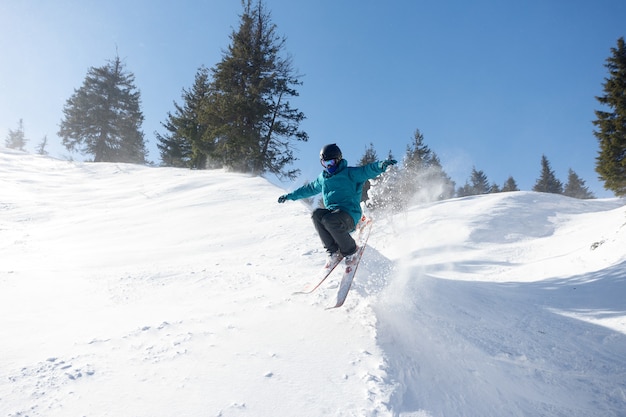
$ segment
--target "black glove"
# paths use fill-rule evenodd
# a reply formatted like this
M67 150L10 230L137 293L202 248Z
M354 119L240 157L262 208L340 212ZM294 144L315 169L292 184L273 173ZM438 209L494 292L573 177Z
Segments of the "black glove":
M283 195L278 198L278 203L284 203L287 199L287 195Z
M389 159L383 162L382 161L381 167L383 171L387 171L385 170L389 167L388 166L397 164L397 161L393 159Z

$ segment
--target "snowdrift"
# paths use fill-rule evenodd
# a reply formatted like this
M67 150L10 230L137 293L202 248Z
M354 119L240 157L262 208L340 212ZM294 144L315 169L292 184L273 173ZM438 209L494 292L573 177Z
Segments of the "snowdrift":
M391 218L377 212L370 242L345 307L335 311L324 310L334 299L339 273L312 295L292 295L314 277L325 257L309 220L309 209L301 203L275 204L282 190L263 179L219 171L196 171L117 164L74 163L0 149L0 415L5 416L393 416L624 416L626 412L626 211L624 199L575 200L560 196L523 192L470 197L417 206Z

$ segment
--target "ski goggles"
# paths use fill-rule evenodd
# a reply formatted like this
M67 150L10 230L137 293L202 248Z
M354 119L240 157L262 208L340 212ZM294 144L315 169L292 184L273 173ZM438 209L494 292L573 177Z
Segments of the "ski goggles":
M321 159L320 161L322 166L327 169L337 166L338 162L338 160L337 159L333 159L325 160Z

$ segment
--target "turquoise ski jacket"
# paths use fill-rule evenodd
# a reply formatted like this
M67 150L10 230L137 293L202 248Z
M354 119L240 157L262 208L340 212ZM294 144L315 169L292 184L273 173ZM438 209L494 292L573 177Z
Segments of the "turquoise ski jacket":
M285 197L290 200L296 200L310 197L322 193L323 201L326 208L330 210L340 209L350 214L356 226L362 215L360 204L363 185L368 179L372 179L384 172L381 161L374 162L360 167L349 167L346 160L341 160L337 169L333 174L324 171L312 182L301 187L286 195Z

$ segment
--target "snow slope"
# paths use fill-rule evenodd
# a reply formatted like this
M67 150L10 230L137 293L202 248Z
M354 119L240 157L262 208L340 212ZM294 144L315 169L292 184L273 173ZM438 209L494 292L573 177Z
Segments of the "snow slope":
M275 203L282 190L263 179L219 171L196 171L117 164L72 163L0 149L0 416L249 416L260 417L293 416L625 416L626 410L626 209L621 199L583 201L529 192L507 193L459 199L417 206L391 218L379 213L354 286L343 309L326 311L336 292L338 275L312 295L292 295L315 276L325 257L309 219L309 209L299 202Z

